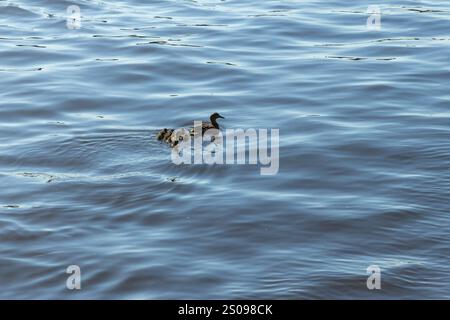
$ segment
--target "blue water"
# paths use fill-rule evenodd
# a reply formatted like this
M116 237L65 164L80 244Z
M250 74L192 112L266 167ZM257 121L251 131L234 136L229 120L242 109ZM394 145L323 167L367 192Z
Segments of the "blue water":
M4 299L140 299L287 298L387 299L450 298L450 127L450 3L442 1L264 1L216 0L112 1L0 0L0 295ZM262 176L254 165L174 165L168 147L154 139L159 128L182 126L207 117L217 111L227 118L220 123L227 128L280 128L280 166L278 175ZM70 264L81 267L81 290L66 289L66 269ZM368 5L379 5L382 11L381 30L367 30ZM381 290L368 290L366 283L370 264L381 267ZM66 7L75 4L81 8L81 29L68 29Z

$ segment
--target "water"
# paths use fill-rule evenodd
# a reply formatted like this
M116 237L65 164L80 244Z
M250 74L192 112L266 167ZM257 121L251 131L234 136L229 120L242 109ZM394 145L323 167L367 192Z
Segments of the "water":
M1 298L48 299L285 298L289 299L348 298L450 298L449 258L450 138L450 69L448 61L450 45L450 3L429 1L270 1L209 0L113 1L0 0L0 264ZM171 162L170 150L153 137L159 128L183 126L205 118L217 111L227 118L220 123L227 128L280 128L280 173L263 177L256 166L176 165ZM81 267L82 290L67 290L65 270L70 264ZM367 6L377 4L382 10L381 30L366 30ZM381 267L381 290L367 290L367 269L371 264ZM75 4L81 8L81 29L68 30L66 7Z

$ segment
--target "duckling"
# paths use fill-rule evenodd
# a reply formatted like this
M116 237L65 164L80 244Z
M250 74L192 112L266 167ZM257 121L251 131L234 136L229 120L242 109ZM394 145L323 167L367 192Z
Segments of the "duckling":
M157 136L157 140L162 141L160 140L167 141L165 140L169 139L173 132L173 129L169 129L165 128L159 132Z
M183 138L182 136L178 137L177 136L174 132L176 130L172 129L169 129L165 128L161 130L160 131L156 137L158 141L162 141L168 144L172 148L176 146Z
M165 129L160 130L156 137L158 141L159 141L163 140L164 136L167 132L167 128L163 128Z

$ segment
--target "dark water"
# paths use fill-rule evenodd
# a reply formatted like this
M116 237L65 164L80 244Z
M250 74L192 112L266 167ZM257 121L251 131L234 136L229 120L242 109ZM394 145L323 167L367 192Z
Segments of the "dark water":
M450 298L449 256L450 140L450 4L443 1L260 1L218 0L112 1L0 0L0 298L52 299L271 298ZM153 137L160 127L179 127L217 111L227 118L221 122L227 128L280 128L280 171L275 176L261 176L255 166L217 165L177 166L171 162L169 149ZM66 288L66 267L75 264L82 270L82 290L71 291ZM381 31L367 31L367 6L377 4L382 9ZM82 28L71 30L66 27L66 8L74 3L81 8ZM382 290L367 290L367 266L380 266Z

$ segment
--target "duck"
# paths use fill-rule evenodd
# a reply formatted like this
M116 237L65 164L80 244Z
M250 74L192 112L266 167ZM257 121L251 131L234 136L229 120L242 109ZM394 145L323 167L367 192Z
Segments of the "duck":
M165 129L160 130L156 137L158 141L162 141L168 143L171 147L175 147L183 138L182 136L178 138L173 134L175 130L171 129L163 128ZM226 118L222 116L216 112L210 115L210 122L203 122L201 127L202 131L202 137L208 129L215 129L220 130L220 127L217 121L218 118L225 119ZM188 131L192 137L197 131L193 127Z
M214 112L210 117L210 122L202 122L202 137L208 129L215 129L219 130L220 128L219 123L218 125L217 119L222 118L220 119L225 119L224 117L219 114L220 113ZM194 128L191 128L190 131L191 136L194 136Z

